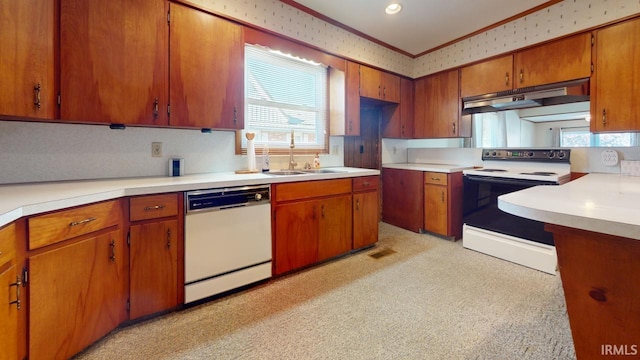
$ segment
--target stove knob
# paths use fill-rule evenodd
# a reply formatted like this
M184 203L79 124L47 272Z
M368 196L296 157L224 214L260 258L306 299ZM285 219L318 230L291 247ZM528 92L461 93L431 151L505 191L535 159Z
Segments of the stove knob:
M559 151L557 155L557 158L560 159L564 159L566 157L566 153L563 151Z
M494 158L497 154L498 153L494 151L493 153L492 151L492 156L494 156Z
M547 157L550 159L551 159L555 158L556 154L554 151L550 151L547 153Z
M256 193L254 197L256 201L260 201L262 198L262 194L258 193Z
M534 152L528 152L527 155L527 157L534 157Z

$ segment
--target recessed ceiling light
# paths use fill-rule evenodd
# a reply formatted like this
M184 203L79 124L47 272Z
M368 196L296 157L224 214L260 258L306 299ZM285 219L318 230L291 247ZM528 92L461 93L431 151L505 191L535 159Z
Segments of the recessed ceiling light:
M386 7L385 12L388 14L396 14L402 10L402 5L398 3L392 3Z

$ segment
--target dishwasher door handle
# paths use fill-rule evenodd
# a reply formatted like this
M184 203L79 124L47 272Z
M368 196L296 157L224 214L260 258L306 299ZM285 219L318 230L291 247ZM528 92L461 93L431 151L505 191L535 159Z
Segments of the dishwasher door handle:
M238 204L226 206L220 207L219 206L218 210L224 210L236 208L246 207L249 204L245 203L242 203L244 204Z

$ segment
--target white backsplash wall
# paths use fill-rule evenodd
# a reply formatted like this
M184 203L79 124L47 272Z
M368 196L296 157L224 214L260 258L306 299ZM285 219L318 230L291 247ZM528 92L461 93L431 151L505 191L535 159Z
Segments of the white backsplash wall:
M230 131L214 131L210 134L204 134L197 130L128 127L124 130L111 130L108 126L26 122L0 121L0 184L65 180L157 176L168 176L168 163L170 158L183 158L185 162L185 174L236 171L247 167L247 157L235 155L235 133ZM343 166L343 139L339 137L330 137L332 153L320 156L322 166ZM270 156L271 169L287 168L288 156ZM151 157L151 142L162 142L162 157ZM313 156L295 156L300 168L306 161L312 162ZM261 166L263 159L259 155L256 162Z

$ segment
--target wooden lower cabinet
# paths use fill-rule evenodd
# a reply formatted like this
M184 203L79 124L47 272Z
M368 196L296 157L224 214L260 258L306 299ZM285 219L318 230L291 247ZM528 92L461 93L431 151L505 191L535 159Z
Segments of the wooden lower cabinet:
M272 194L274 253L274 275L279 275L349 252L352 247L352 184L351 179L337 179L333 180L310 181L280 184L273 185Z
M458 239L462 236L462 172L448 173L424 172L424 220L423 229L443 236Z
M358 249L375 244L378 240L379 218L380 209L379 190L379 176L358 177L353 180L353 188L354 192L353 197L353 249Z
M326 259L348 252L351 248L351 194L322 199L299 201L275 205L275 263L274 274L276 275L307 266Z
M14 264L0 273L0 332L3 336L0 336L0 358L9 360L18 359L18 310L18 304L13 302L19 299L19 291L21 291L21 287L17 282L17 275L16 266Z
M125 273L124 242L120 229L107 232L89 237L71 244L40 253L29 257L29 359L67 359L80 351L115 328L126 319L126 294L123 286Z
M383 168L382 173L382 221L415 232L419 232L423 224L424 203L423 194L423 175L421 171L387 168Z
M563 288L575 351L578 359L624 358L637 358L640 351L638 341L640 330L640 283L637 276L640 271L640 244L638 240L555 225L545 224L545 230L553 233L558 259L558 266Z
M178 271L177 267L178 261L178 241L182 240L179 236L177 220L169 220L130 226L130 259L129 263L130 281L130 318L134 319L178 306L177 292L178 288Z

